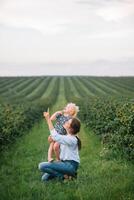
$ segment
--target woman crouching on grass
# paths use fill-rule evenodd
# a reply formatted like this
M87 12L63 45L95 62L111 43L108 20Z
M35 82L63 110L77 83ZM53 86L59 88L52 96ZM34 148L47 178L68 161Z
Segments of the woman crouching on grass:
M61 135L55 130L53 125L50 119L49 113L48 112L44 112L44 116L46 119L50 132L52 139L60 144L60 161L48 162L41 162L39 165L39 170L40 170L45 173L44 174L42 177L42 181L47 181L54 178L58 177L61 180L68 177L75 177L80 161L79 154L79 150L81 147L81 142L79 138L75 135L80 131L80 122L77 118L73 118L64 123L64 128L66 129L67 133L67 135Z

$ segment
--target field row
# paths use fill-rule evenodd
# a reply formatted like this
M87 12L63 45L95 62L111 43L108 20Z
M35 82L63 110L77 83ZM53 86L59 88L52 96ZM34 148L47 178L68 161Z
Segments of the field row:
M43 115L43 112L53 105L57 99L57 95L59 92L60 83L60 79L54 78L51 82L51 80L48 76L47 78L40 79L36 79L35 78L34 83L32 78L32 81L33 84L23 88L22 85L22 81L15 87L18 92L17 94L11 93L11 94L5 91L3 96L7 102L0 100L2 101L0 105L0 150L1 150L9 146L6 144L12 143L20 136L28 132L29 129L37 122L42 119ZM23 82L25 86L31 81L27 80L24 83L24 79ZM50 81L51 83L51 88L49 85ZM20 92L18 88L22 88Z
M2 102L2 99L14 102L17 101L28 100L30 101L43 100L46 98L51 96L53 91L56 86L58 82L64 82L64 87L66 98L71 98L69 97L74 96L80 98L86 97L105 96L109 95L110 96L120 96L133 97L134 93L134 78L132 77L117 77L119 78L111 77L51 77L47 76L49 77L8 77L10 78L5 77L1 77L0 80L0 99Z
M42 101L47 98L51 96L52 98L53 94L54 88L56 88L60 80L56 77L52 79L53 78L47 77L39 77L41 78L35 77L24 78L26 77L22 78L9 78L9 80L7 80L8 84L5 84L5 82L1 82L4 83L0 85L0 95L1 99L7 100L10 102L20 102L24 100L31 101L35 101L40 100ZM57 88L56 91L58 92Z

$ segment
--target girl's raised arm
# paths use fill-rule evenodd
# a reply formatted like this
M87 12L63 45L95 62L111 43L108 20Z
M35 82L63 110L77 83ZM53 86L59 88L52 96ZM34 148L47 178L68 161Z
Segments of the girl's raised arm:
M50 116L48 112L44 112L43 114L46 120L50 131L54 129L54 127L51 121Z

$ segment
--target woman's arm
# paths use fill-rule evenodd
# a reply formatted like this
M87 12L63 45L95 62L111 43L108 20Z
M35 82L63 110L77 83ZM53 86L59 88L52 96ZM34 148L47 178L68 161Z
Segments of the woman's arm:
M60 144L69 145L67 146L72 146L77 144L77 140L76 137L71 136L67 135L61 135L58 133L57 132L55 129L53 129L50 131L51 135L51 136L53 140L58 142Z

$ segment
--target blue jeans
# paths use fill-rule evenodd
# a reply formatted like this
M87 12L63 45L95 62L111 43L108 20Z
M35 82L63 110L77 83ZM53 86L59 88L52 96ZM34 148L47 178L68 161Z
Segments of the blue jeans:
M40 170L45 173L42 177L42 181L46 181L51 179L54 178L58 177L60 179L64 179L64 174L70 175L71 176L75 176L75 174L78 168L79 164L79 163L72 160L65 160L67 161L63 161L47 162L43 162L39 163L39 170Z

